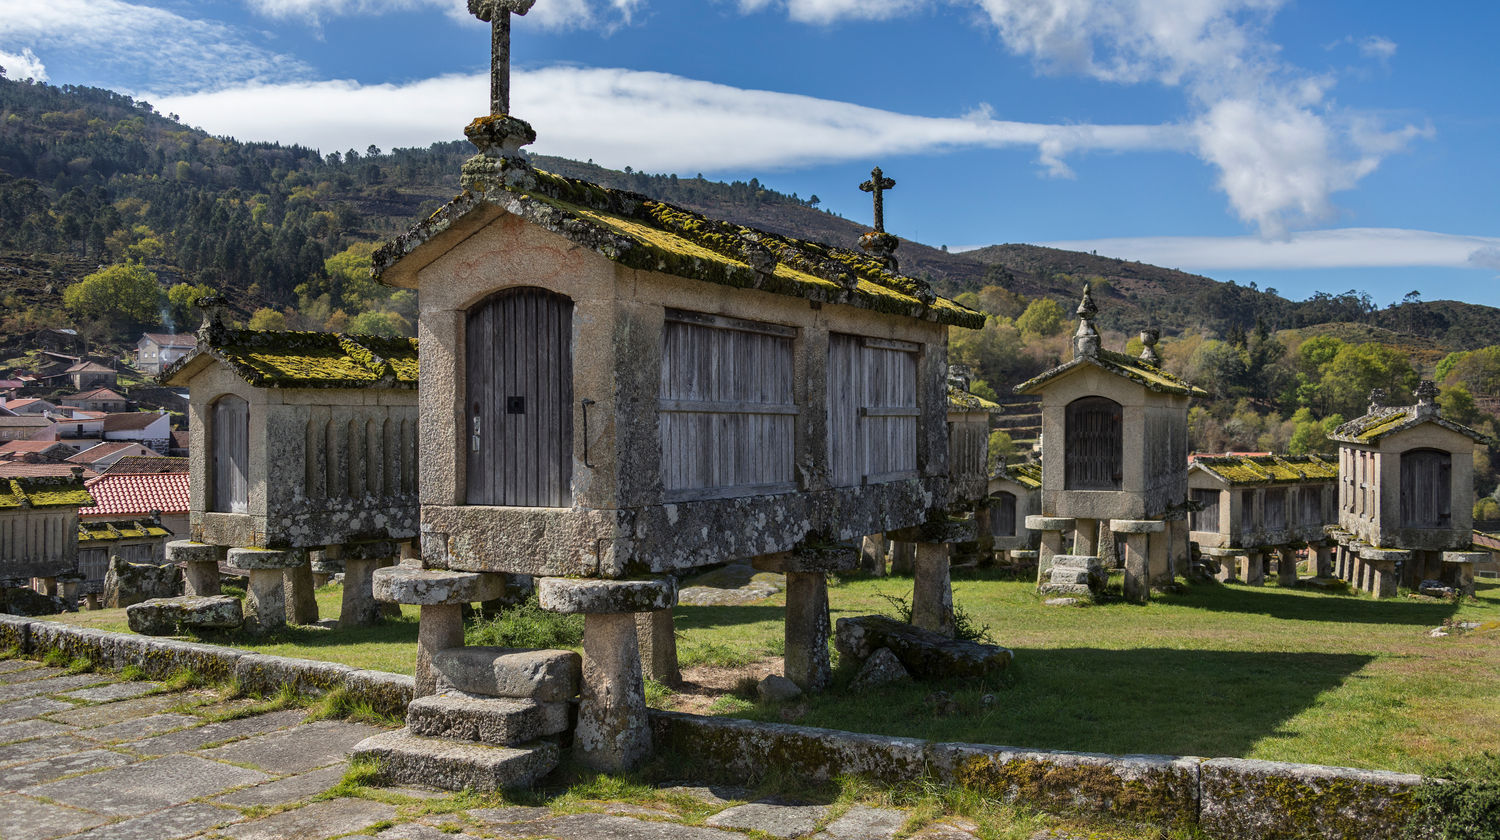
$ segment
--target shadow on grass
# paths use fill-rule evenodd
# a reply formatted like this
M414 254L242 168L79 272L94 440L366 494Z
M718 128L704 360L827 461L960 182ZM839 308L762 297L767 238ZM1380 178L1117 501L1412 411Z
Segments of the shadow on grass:
M1184 594L1158 596L1163 603L1211 611L1267 615L1276 619L1368 624L1393 624L1423 626L1437 626L1457 612L1458 605L1450 601L1419 601L1400 598L1378 600L1347 593L1328 593L1235 585L1198 584L1189 586Z
M283 644L312 648L344 647L365 644L395 644L408 643L415 647L418 634L418 621L409 618L397 619L388 618L373 626L328 629L308 626L291 625L265 635L250 636L237 632L232 633L204 634L199 638L203 641L230 646L252 645L258 647Z
M1356 673L1375 658L1366 655L1192 650L1154 648L1123 650L1075 648L1067 649L1019 649L1001 685L911 683L888 686L875 693L850 694L838 689L813 699L809 713L798 724L935 740L1122 754L1143 753L1213 756L1243 756L1261 739L1282 735L1283 723L1316 703L1319 695L1360 677ZM938 718L926 698L937 688L951 692L960 713ZM758 710L753 716L775 716L775 709Z
M740 624L746 624L770 621L780 622L784 620L785 608L778 605L746 605L698 606L678 605L674 610L674 619L677 630L701 629Z

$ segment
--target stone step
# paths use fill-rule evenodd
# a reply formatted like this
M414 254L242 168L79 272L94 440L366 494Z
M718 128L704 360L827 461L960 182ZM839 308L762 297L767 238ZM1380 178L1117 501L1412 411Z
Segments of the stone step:
M1071 568L1054 566L1051 571L1051 584L1088 584L1092 574L1089 569L1081 568Z
M455 691L449 691L416 699L409 705L406 718L408 727L414 735L476 742L498 746L512 746L566 731L570 723L570 708L567 702L539 702L534 700L490 697Z
M557 767L560 752L556 744L544 740L520 747L502 747L418 736L404 728L372 736L354 746L352 757L356 759L372 759L377 763L379 778L387 783L428 785L456 791L468 788L479 792L529 787Z
M442 650L433 657L432 668L437 675L440 689L455 689L469 694L535 700L543 702L565 702L577 694L581 678L581 657L573 651L516 649L482 646L464 646Z

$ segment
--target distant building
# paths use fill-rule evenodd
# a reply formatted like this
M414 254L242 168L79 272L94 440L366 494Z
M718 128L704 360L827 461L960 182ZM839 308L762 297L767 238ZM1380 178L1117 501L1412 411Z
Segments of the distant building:
M30 415L22 416L0 417L0 441L55 441L59 435L53 420L46 417Z
M90 360L82 360L68 368L65 372L75 389L82 390L101 388L113 388L117 383L118 373L113 369Z
M73 395L60 398L59 402L68 407L91 411L110 412L124 412L128 410L130 402L127 398L109 387L100 387L81 392Z
M157 453L166 453L171 445L171 417L164 412L128 412L108 415L103 419L103 438L107 441L133 441L145 444Z
M50 440L39 441L21 440L14 440L0 444L0 461L33 459L42 462L62 463L75 453L73 449L60 441Z
M172 334L144 333L138 341L136 367L144 373L158 375L169 366L190 353L196 346L196 336L192 334Z
M189 477L184 469L179 472L119 472L111 471L88 480L87 485L95 504L79 511L79 516L86 522L127 518L132 519L159 517L161 524L175 534L188 533Z
M101 473L107 470L120 459L127 456L156 455L153 450L135 441L107 441L70 456L66 460L72 463L83 465Z
M86 343L76 331L71 329L42 329L33 334L32 345L40 349L56 353L69 353L80 354L84 352Z
M13 415L21 416L30 415L43 415L49 412L56 412L60 407L41 398L22 398L6 400L0 397L0 405Z
M1008 465L1001 462L990 476L988 482L988 523L980 523L988 526L993 550L999 560L1018 561L1014 553L1037 550L1040 535L1026 526L1026 518L1041 513L1042 465L1036 462Z
M47 594L57 594L57 577L77 571L77 544L78 508L92 501L84 485L81 468L75 466L65 475L0 477L0 579L33 578L42 580L41 590Z
M1336 521L1335 506L1338 466L1317 456L1229 455L1196 458L1188 470L1189 492L1196 509L1190 514L1189 537L1204 553L1220 558L1222 581L1236 578L1236 560L1243 566L1237 575L1247 583L1261 584L1270 554L1276 555L1280 581L1284 586L1297 582L1295 550L1304 544L1313 548L1319 561L1314 571L1327 571L1327 526Z

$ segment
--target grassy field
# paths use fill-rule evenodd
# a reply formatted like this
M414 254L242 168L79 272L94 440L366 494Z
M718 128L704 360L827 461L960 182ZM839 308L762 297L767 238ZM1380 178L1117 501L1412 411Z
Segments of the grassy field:
M1232 756L1417 771L1431 763L1500 747L1500 629L1433 639L1427 632L1447 619L1500 622L1500 585L1481 582L1478 600L1460 606L1429 600L1387 600L1266 587L1203 585L1139 606L1116 603L1082 609L1044 607L1028 582L957 577L954 600L1017 657L999 684L898 685L872 697L842 690L853 673L841 669L833 691L787 708L763 708L730 699L717 707L735 715L851 730L947 740L1084 751ZM683 662L731 665L781 653L783 600L779 597L737 607L678 607L676 614ZM297 627L264 642L223 640L250 649L410 673L416 627L414 611L378 628L347 631ZM910 579L852 578L829 589L834 617L892 611L881 595L909 596ZM122 610L70 615L63 620L123 630ZM961 712L939 718L925 698L936 688L951 692ZM324 616L337 616L339 591L332 587L319 592Z

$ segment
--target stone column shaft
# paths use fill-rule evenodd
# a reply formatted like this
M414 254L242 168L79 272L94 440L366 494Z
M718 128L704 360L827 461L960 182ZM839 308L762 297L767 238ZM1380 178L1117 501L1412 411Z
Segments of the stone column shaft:
M372 588L373 573L380 560L350 557L346 559L342 591L342 599L339 623L340 627L370 626L376 623L381 614L380 604L375 601Z
M949 545L941 543L919 543L916 547L912 609L912 625L939 633L950 638L955 635L950 569Z
M884 532L865 536L862 541L861 561L864 568L876 576L884 576L886 572L886 562L887 539Z
M244 609L244 626L253 632L265 633L286 626L286 607L283 580L283 571L279 569L250 569L248 573L248 583Z
M806 692L812 693L824 690L830 684L832 675L828 646L830 629L826 577L824 573L787 571L786 609L784 625L784 675Z
M574 734L575 754L585 766L604 772L619 772L631 769L651 754L651 735L645 700L634 614L630 613L585 613L583 648L583 678L576 730Z
M641 654L643 674L659 683L674 684L682 681L678 661L673 611L669 608L635 614L638 644Z
M1324 578L1332 576L1332 559L1330 555L1330 549L1326 546L1314 546L1314 563L1315 567L1314 572L1314 577Z
M432 667L432 661L435 655L445 649L463 646L464 635L461 603L423 605L420 608L419 632L415 668L415 681L414 698L435 694L437 677Z
M300 564L284 571L287 606L287 618L290 623L301 625L315 624L319 618L319 611L314 590L313 577L309 558L305 556Z
M1297 557L1295 551L1287 546L1277 549L1277 562L1278 584L1283 587L1292 587L1296 585L1298 579L1297 570Z
M183 563L184 570L185 594L200 596L215 596L221 594L221 585L219 568L217 561L193 561Z
M1124 582L1124 596L1126 600L1138 603L1148 602L1150 586L1148 545L1150 534L1142 533L1129 533L1125 535Z
M1081 518L1076 520L1072 555L1100 557L1098 536L1099 520Z
M37 578L39 593L46 596L58 596L58 579L50 576Z
M1260 552L1245 552L1242 561L1244 570L1243 581L1248 585L1259 586L1264 584L1264 570L1263 557Z
M891 541L891 557L890 570L892 574L912 574L915 563L916 544L910 542L900 541Z
M1054 556L1067 553L1063 550L1063 532L1052 530L1042 530L1038 554L1038 570L1037 583L1040 585L1049 581Z
M1370 563L1372 580L1371 585L1371 593L1378 598L1389 598L1397 596L1397 580L1393 561L1382 561Z
M1159 586L1172 583L1175 578L1171 555L1171 543L1175 536L1174 529L1175 522L1168 521L1163 532L1149 535L1147 550L1149 565L1149 582L1151 586Z

